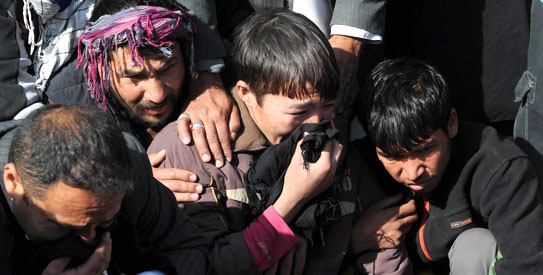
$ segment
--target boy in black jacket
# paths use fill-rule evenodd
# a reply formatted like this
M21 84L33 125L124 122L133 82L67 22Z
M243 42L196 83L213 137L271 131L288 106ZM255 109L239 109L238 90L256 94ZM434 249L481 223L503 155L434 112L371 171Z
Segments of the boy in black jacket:
M419 256L425 262L449 261L449 266L452 274L543 274L543 234L540 228L543 223L543 206L537 192L538 186L534 171L524 153L512 142L498 135L494 129L485 125L458 121L456 110L452 108L447 86L441 75L432 67L419 61L408 59L399 59L382 62L372 71L365 89L373 95L368 118L368 130L375 145L378 158L390 175L398 182L409 188L422 198L421 219L414 238Z

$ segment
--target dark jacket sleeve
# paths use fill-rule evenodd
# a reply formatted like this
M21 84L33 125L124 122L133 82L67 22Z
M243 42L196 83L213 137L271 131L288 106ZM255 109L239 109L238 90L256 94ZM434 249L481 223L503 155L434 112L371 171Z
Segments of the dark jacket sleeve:
M535 173L526 156L520 155L506 160L501 160L497 157L485 163L499 163L494 170L480 168L487 173L476 175L475 179L487 184L472 184L472 198L475 209L479 210L484 219L487 220L489 229L497 241L499 250L503 254L503 259L497 261L495 265L497 274L543 274L543 234L541 228L543 221L543 207L538 192L538 184Z
M151 153L166 149L167 156L161 167L173 167L190 171L199 176L199 182L204 186L204 190L199 201L195 203L186 203L183 211L189 215L203 232L212 254L212 263L215 274L261 274L247 245L243 233L246 223L244 216L245 211L238 205L231 205L233 200L226 200L224 187L220 183L232 178L223 178L218 168L208 167L201 161L197 150L181 143L178 136L175 124L170 124L164 128L154 139L147 152Z
M23 87L19 85L17 79L19 75L19 65L20 59L19 47L16 34L16 28L17 21L7 16L7 5L9 5L10 1L3 1L0 4L0 28L0 108L0 121L12 119L16 114L27 106L27 99Z
M138 247L156 251L167 258L174 265L177 274L205 274L208 264L208 252L202 235L192 220L179 209L172 193L155 179L153 178L151 168L146 154L133 152L132 157L134 161L135 180L133 190L129 191L124 200L119 219L120 223L124 222L129 224L133 231L127 230L119 230L123 234L128 235L133 234L138 243ZM139 255L156 255L157 253L145 252ZM128 259L133 265L136 259ZM134 251L127 251L128 254ZM150 266L145 269L153 268Z

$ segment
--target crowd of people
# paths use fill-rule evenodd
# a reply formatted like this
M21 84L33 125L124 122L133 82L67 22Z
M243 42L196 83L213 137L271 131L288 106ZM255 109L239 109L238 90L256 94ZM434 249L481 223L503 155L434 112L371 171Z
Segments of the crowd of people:
M419 1L411 7L401 1L325 0L262 1L120 0L2 0L0 7L0 152L0 187L0 274L543 274L543 197L540 170L543 135L536 121L541 117L536 81L543 71L538 23L543 19L543 1L526 1L506 4L501 1ZM365 59L378 44L386 58ZM416 17L412 24L399 27L399 18ZM495 30L496 20L514 28ZM450 22L451 18L464 18L467 22ZM470 36L462 37L470 27Z

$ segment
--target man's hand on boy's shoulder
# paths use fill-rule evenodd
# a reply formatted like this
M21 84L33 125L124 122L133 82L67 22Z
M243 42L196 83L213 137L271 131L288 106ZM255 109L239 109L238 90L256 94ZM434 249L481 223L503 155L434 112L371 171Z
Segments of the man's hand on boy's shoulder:
M236 138L241 126L239 111L233 100L223 88L219 75L215 73L204 72L200 72L198 78L191 81L189 97L184 111L180 116L177 121L179 137L184 144L188 144L193 140L201 158L205 163L215 159L215 165L220 168L228 161L232 160L232 155L231 142Z
M412 199L398 206L391 206L399 203L402 199L402 194L387 197L371 206L354 225L353 232L351 239L351 253L356 254L370 250L379 250L393 248L397 247L402 244L407 234L418 218L416 211L415 201Z
M174 168L158 168L157 166L163 162L166 156L166 150L160 150L162 151L148 154L148 157L152 166L153 176L156 179L173 192L177 202L180 203L197 201L200 197L200 194L203 190L203 186L196 182L198 178L195 174L190 171Z

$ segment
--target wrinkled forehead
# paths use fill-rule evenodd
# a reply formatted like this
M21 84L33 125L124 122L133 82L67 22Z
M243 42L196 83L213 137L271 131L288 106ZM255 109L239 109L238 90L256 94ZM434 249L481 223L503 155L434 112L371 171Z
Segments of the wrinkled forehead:
M95 219L108 219L116 215L119 210L120 206L125 195L126 189L114 194L94 195L91 191L75 187L60 182L47 189L41 198L33 198L32 200L36 206L42 210L47 216L62 223L77 225Z
M157 69L166 64L172 63L175 61L184 62L184 60L180 47L178 43L174 43L170 48L169 46L166 52L160 48L146 47L137 48L136 51L131 51L128 45L123 45L115 49L108 52L109 56L109 66L116 72L124 72L129 71L138 72L148 70Z

